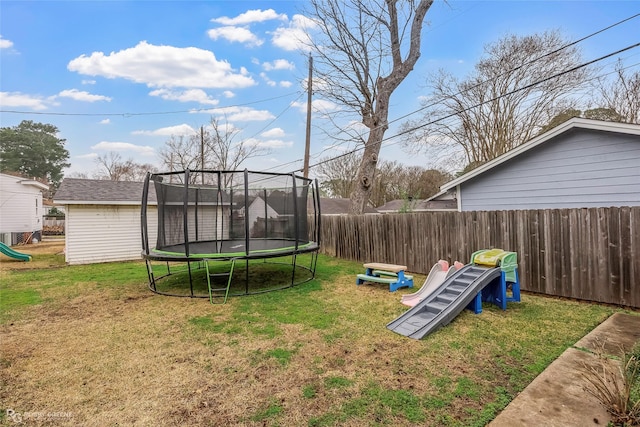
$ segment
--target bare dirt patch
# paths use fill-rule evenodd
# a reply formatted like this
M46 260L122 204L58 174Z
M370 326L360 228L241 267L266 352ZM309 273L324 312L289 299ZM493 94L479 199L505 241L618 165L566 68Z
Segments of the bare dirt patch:
M65 243L64 239L55 239L53 240L47 240L34 244L20 245L12 247L13 250L33 256L31 261L22 261L0 254L0 271L17 270L24 270L45 268L49 268L64 265L64 253Z

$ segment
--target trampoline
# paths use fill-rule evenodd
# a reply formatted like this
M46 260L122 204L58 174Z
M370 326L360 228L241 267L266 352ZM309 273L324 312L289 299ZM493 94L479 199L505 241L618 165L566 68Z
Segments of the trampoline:
M185 171L147 174L143 188L141 213L142 253L147 268L150 290L161 295L209 298L211 302L217 301L226 302L228 296L246 295L288 288L311 280L315 275L320 235L320 207L317 181L292 174L240 171L183 170Z

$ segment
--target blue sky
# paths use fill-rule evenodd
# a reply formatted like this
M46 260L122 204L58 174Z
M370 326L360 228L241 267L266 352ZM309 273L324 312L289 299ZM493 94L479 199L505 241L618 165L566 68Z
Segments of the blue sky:
M241 131L238 139L247 139L270 150L269 155L248 161L243 168L286 172L301 168L304 153L306 96L302 82L307 76L307 54L299 49L296 36L306 19L300 14L305 2L293 1L0 1L0 115L1 127L18 125L23 119L57 125L70 153L70 172L93 173L96 156L112 151L141 163L158 163L157 154L171 135L193 132L213 117L225 119ZM461 77L471 71L486 44L508 34L524 35L557 28L572 41L640 12L639 1L436 1L427 15L421 60L392 98L390 121L420 108L419 97L427 95L424 82L431 72L442 67ZM586 61L640 42L640 19L635 19L579 44ZM340 146L334 149L319 128L329 125L314 111L311 164L323 157L340 154ZM380 158L429 167L435 166L431 155L406 154L398 143L383 146ZM639 48L622 54L626 64L640 63ZM615 57L604 63L611 69ZM386 136L398 130L392 125Z

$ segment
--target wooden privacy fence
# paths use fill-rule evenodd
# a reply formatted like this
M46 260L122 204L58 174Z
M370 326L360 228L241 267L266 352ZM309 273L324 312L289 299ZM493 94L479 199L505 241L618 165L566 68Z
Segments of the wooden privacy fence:
M640 207L509 211L441 212L348 216L322 216L320 253L360 262L380 262L408 265L409 271L426 274L439 259L469 263L471 254L478 249L500 248L518 253L521 289L551 295L640 308Z

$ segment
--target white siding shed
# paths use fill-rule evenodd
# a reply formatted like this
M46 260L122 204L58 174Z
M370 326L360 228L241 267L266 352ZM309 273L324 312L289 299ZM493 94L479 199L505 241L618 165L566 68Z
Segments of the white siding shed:
M66 206L65 259L68 264L81 264L133 260L141 259L142 246L141 241L140 205L80 205L70 204ZM157 223L156 206L150 206L148 210L149 220L149 235L150 241L155 242L157 234Z
M69 179L65 178L54 198L55 203L63 205L66 211L65 256L67 264L81 264L133 260L142 259L141 224L141 205L143 182L120 182L100 180ZM149 242L155 242L157 237L157 206L149 204L148 210Z

